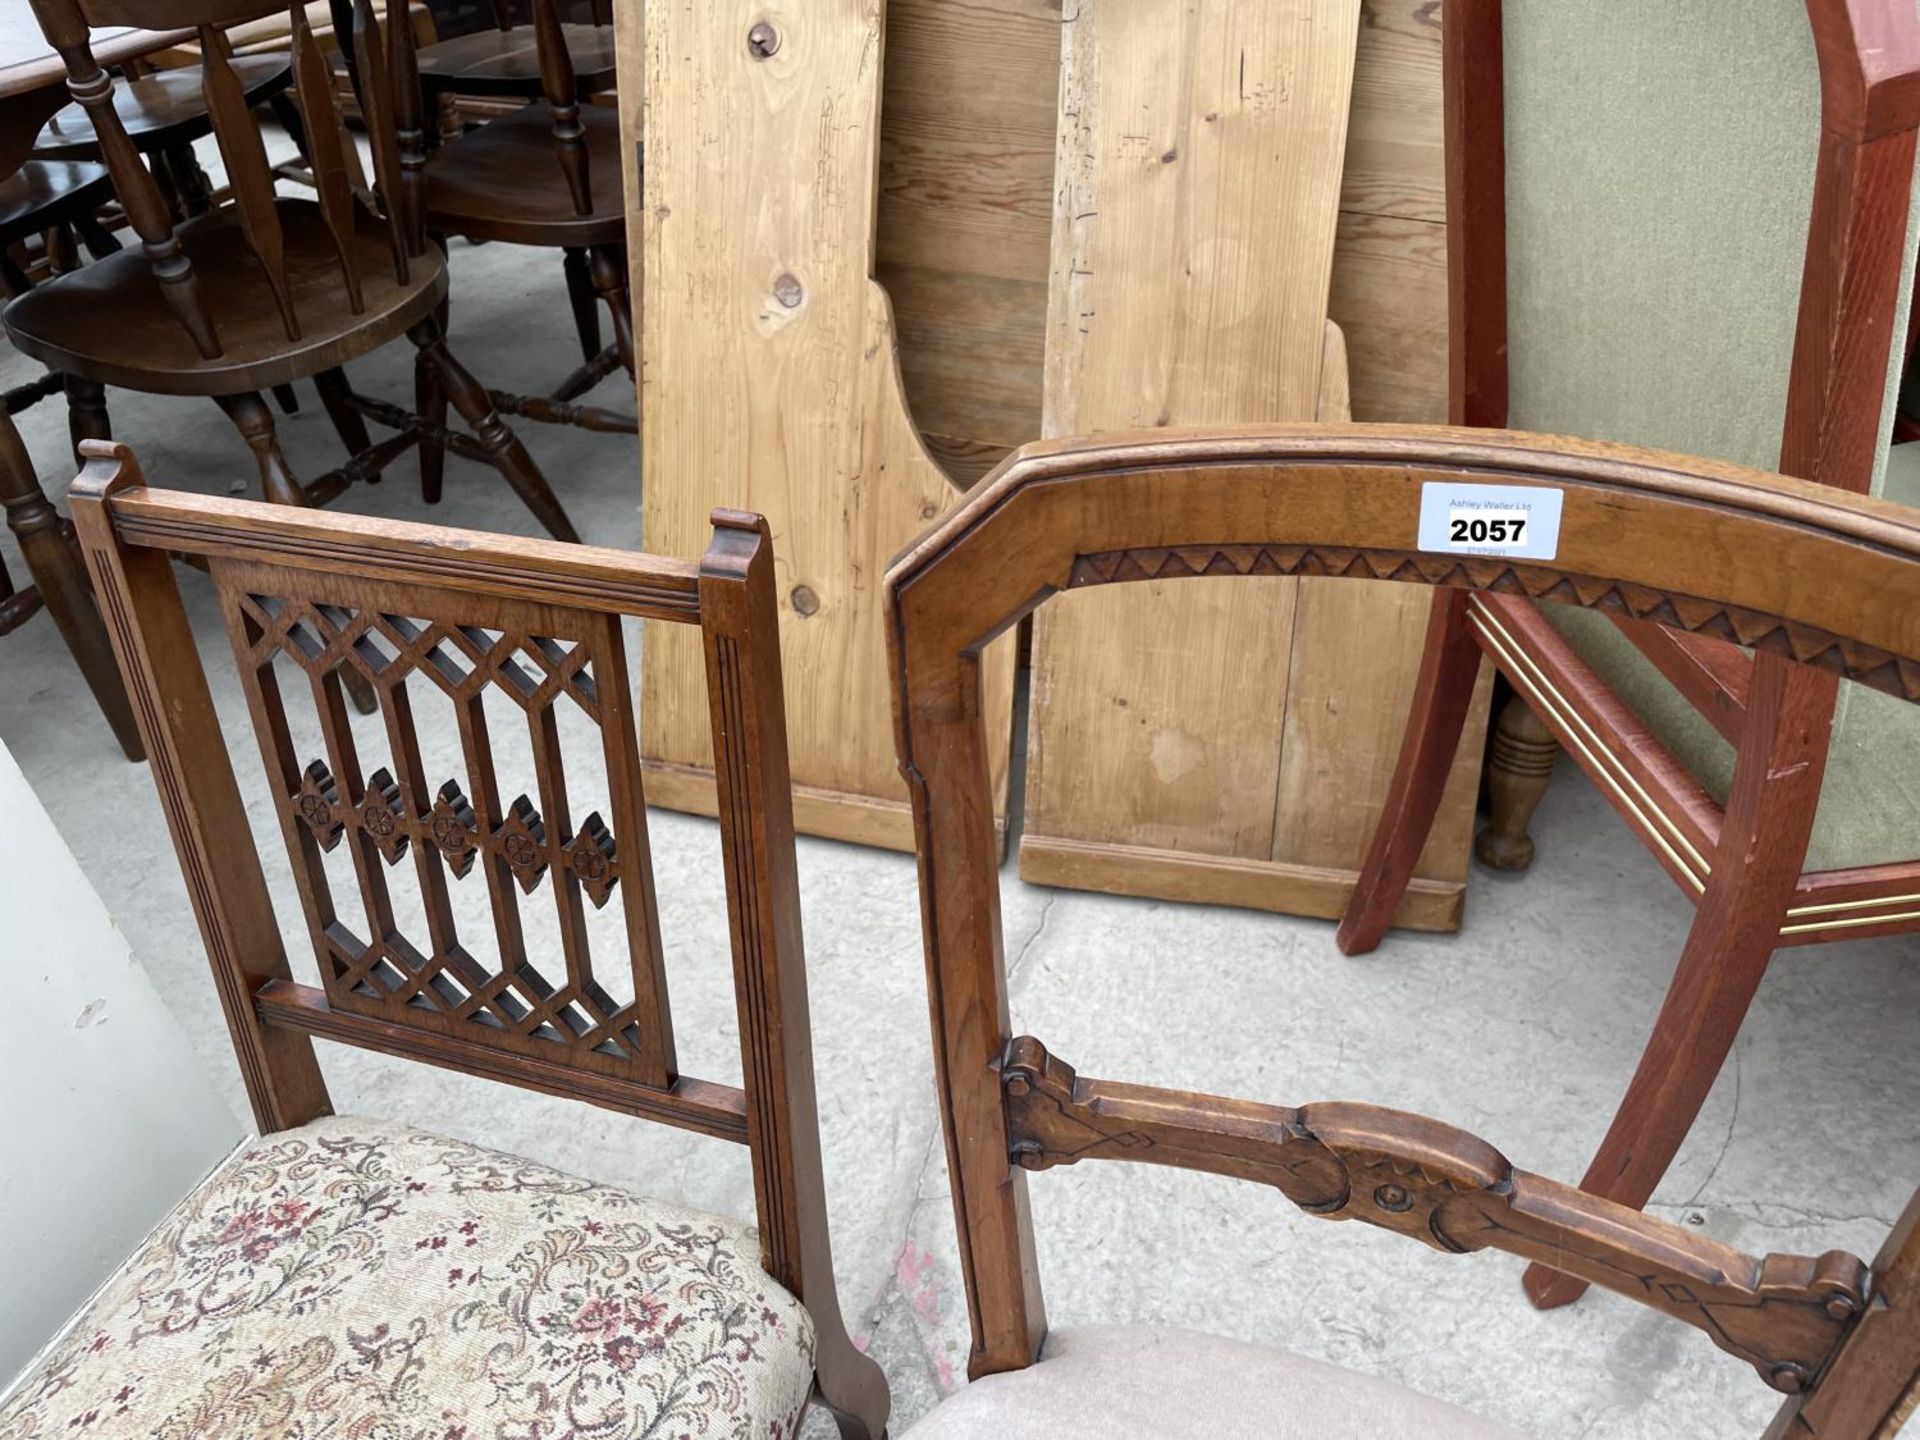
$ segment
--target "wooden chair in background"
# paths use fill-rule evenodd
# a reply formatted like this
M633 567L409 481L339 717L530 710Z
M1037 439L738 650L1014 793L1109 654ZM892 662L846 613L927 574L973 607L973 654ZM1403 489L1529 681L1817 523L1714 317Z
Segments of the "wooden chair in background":
M196 70L160 69L141 59L124 63L113 96L115 112L125 137L147 162L177 222L206 212L213 204L212 187L194 155L193 143L213 132L212 114ZM92 114L86 106L74 100L51 117L35 142L35 153L43 158L100 161L104 155ZM286 92L293 80L287 55L271 53L230 58L230 67L247 106L263 105Z
M1784 0L1735 13L1641 3L1599 11L1457 0L1445 13L1452 421L1631 441L1757 464L1854 492L1920 499L1920 452L1885 454L1894 414L1888 383L1907 345L1901 291L1914 263L1909 221L1920 101L1920 19L1903 0ZM1833 690L1799 671L1768 691L1733 626L1675 631L1628 616L1537 605L1524 593L1435 597L1424 669L1380 829L1338 936L1350 955L1375 948L1395 912L1435 806L1482 653L1500 669L1517 697L1500 718L1488 771L1494 818L1476 847L1485 862L1518 869L1533 853L1525 828L1563 745L1697 908L1664 1005L1633 1078L1582 1183L1590 1192L1637 1208L1650 1200L1706 1100L1775 949L1920 929L1920 838L1911 761L1920 718L1854 684ZM1535 1264L1526 1289L1543 1308L1577 1299L1586 1282ZM1632 191L1599 180L1623 163L1634 167Z
M10 416L14 397L10 391L0 415L0 500L32 578L32 585L16 588L4 564L0 564L0 636L13 632L44 608L54 621L128 760L140 760L144 754L126 693L115 668L109 642L69 526L47 498L26 448Z
M0 564L0 635L13 632L44 608L54 621L129 760L143 758L138 733L70 530L42 489L35 466L11 417L46 397L61 393L62 377L51 372L0 394L0 500L33 582L19 588ZM104 168L81 161L46 161L30 158L25 149L37 121L59 98L33 92L0 99L0 236L0 281L9 297L29 292L34 285L4 253L18 241L71 226L96 254L111 254L120 247L95 221L95 212L111 195L111 180Z
M522 16L505 0L490 5L494 25L419 47L415 58L424 100L437 116L438 138L443 142L458 139L467 129L462 102L486 106L488 119L499 118L526 103L546 96L538 37L539 17L537 8ZM594 0L588 23L561 19L559 29L579 102L612 94L618 85L611 9L606 0ZM591 258L584 247L563 247L563 267L583 364L595 361L603 352Z
M1428 584L1456 614L1484 595L1519 595L1657 622L1681 634L1730 632L1755 649L1752 715L1766 716L1776 765L1805 765L1825 741L1794 698L1831 700L1841 676L1906 701L1920 701L1920 524L1912 513L1793 480L1672 454L1509 433L1361 426L1141 434L1043 444L1020 451L900 556L886 578L900 764L914 803L937 1075L973 1333L972 1384L910 1432L920 1440L1031 1434L1130 1436L1253 1434L1359 1440L1387 1433L1487 1438L1511 1433L1385 1384L1261 1349L1177 1332L1098 1331L1064 1335L1049 1354L1024 1172L1098 1158L1182 1167L1270 1184L1309 1214L1382 1226L1447 1252L1500 1249L1610 1288L1701 1330L1787 1397L1769 1440L1887 1440L1920 1398L1920 1192L1872 1265L1847 1254L1751 1256L1608 1199L1517 1169L1485 1141L1436 1121L1371 1105L1334 1103L1294 1108L1083 1078L1010 1022L980 658L984 646L1059 592L1110 583L1262 575L1334 576ZM1557 558L1520 561L1417 550L1423 489L1467 481L1561 493Z
M278 8L235 0L36 0L41 27L67 62L72 94L87 110L117 193L143 246L114 254L20 296L6 308L5 325L17 348L65 376L76 434L104 440L109 432L99 387L111 384L152 393L209 396L228 414L254 453L266 498L285 504L325 503L356 481L370 481L414 445L460 454L497 468L549 532L565 540L578 538L559 501L480 383L451 355L436 317L448 289L444 255L425 244L414 204L418 187L404 179L386 64L369 0L360 0L364 21L356 37L376 100L366 115L386 217L371 215L352 192L326 64L298 3L290 11L299 108L313 163L318 201L279 198L246 93L214 28ZM228 171L231 199L204 214L176 223L114 107L115 85L91 56L89 25L123 23L200 29L203 50L202 95ZM262 390L311 378L351 459L310 482L297 479L281 451ZM342 366L403 334L414 344L442 402L425 418L352 391ZM403 0L391 0L389 34L396 58L411 53ZM442 423L448 397L474 433L453 433ZM373 444L365 423L370 416L395 432Z
M333 1429L432 1430L481 1414L520 1433L793 1435L810 1395L833 1410L848 1440L881 1440L889 1407L884 1376L849 1340L835 1296L819 1147L770 540L759 517L722 512L702 563L185 496L145 487L130 451L98 445L74 490L78 528L139 713L154 773L260 1132L153 1236L0 1411L0 1433L54 1433L93 1410L123 1431L205 1433L215 1411L247 1434L276 1429L266 1418L318 1406ZM694 625L703 635L724 801L719 818L744 1088L678 1072L622 631L627 616ZM315 1036L593 1104L748 1147L759 1231L385 1121L334 1118L312 1042ZM319 986L295 981L176 580L175 554L206 562L224 614L314 950ZM352 670L379 692L381 720L352 724L343 705L342 673ZM621 962L596 963L587 909L611 904ZM537 953L527 937L558 928L557 954ZM274 1283L291 1249L306 1283Z
M638 434L637 417L576 401L617 368L636 376L628 282L618 113L611 107L581 103L584 85L571 60L568 28L560 20L556 0L532 0L534 51L542 100L529 103L429 151L414 37L391 47L399 149L396 161L411 184L417 239L443 244L448 237L559 249L566 258L570 302L584 353L598 342L597 322L590 333L583 315L582 264L586 265L591 289L607 305L615 342L592 353L551 392L535 396L494 388L489 399L505 414L596 431ZM423 364L417 371L416 405L430 421L445 413L445 392L432 368ZM430 442L422 446L423 485L430 501L439 495L440 457ZM356 57L363 54L364 0L352 15ZM355 85L364 90L363 59L354 66ZM338 25L345 23L345 0L334 0Z
M436 115L439 138L454 139L467 129L462 101L481 101L489 119L545 96L533 11L510 0L498 0L485 6L492 23L419 46L416 58L423 94ZM605 0L594 0L587 23L562 19L560 27L581 100L614 92L617 83L611 9Z

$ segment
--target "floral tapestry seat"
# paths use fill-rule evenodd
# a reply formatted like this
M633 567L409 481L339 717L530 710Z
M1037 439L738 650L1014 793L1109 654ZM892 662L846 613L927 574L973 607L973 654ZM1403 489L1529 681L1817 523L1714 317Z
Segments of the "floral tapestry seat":
M386 1122L334 1117L246 1142L149 1237L0 1404L0 1440L74 1436L244 1440L532 1440L536 1437L748 1437L783 1440L794 1435L814 1377L814 1329L803 1306L762 1272L753 1228L651 1201L512 1157Z

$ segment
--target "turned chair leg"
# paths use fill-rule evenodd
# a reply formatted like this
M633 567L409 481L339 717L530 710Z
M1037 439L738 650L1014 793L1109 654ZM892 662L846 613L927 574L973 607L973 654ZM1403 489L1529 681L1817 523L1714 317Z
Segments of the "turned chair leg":
M371 447L372 441L363 418L350 402L350 385L342 369L335 368L315 374L314 381L328 418L350 457L358 456Z
M630 378L636 375L635 347L632 326L626 253L624 246L597 246L592 249L590 257L594 287L608 307L619 357Z
M445 430L448 406L447 390L440 370L424 348L415 356L415 411L427 425L418 447L420 465L422 500L429 504L438 504L442 497L445 465L445 445L439 437Z
M1487 777L1491 811L1490 823L1475 837L1474 853L1481 863L1493 869L1518 872L1527 869L1534 857L1535 847L1529 832L1530 821L1548 787L1559 752L1558 743L1525 700L1517 693L1511 696L1498 717L1490 749Z
M436 105L438 136L440 143L444 144L460 139L464 132L464 122L460 114L457 94L450 90L443 90L438 93Z
M564 250L563 266L571 308L583 360L591 361L599 354L601 343L594 279L586 250L575 247Z
M1440 589L1434 593L1422 663L1389 792L1354 891L1335 938L1345 955L1371 952L1381 941L1409 884L1443 798L1479 674L1481 655L1469 617L1470 595L1464 590Z
M77 473L82 463L79 453L80 441L88 439L108 441L113 438L103 385L68 374L63 380L68 409L69 430Z
M255 455L266 499L276 503L303 508L309 503L308 494L292 472L279 445L272 412L258 392L244 392L236 395L216 397L217 403L230 418ZM378 705L370 683L351 665L341 665L339 671L356 711L363 714L373 713Z
M563 541L576 542L580 539L564 509L521 441L500 417L485 389L450 353L437 322L430 317L417 323L407 333L433 368L451 403L467 423L497 469L550 534Z
M236 395L216 397L216 402L238 429L255 457L265 498L275 503L304 507L308 502L305 491L292 473L281 450L271 411L258 392L244 392Z
M141 739L101 616L87 582L82 560L67 528L41 488L27 452L11 419L0 411L0 498L42 601L61 634L128 760L138 761L145 757Z
M187 141L176 141L165 148L166 164L186 216L192 218L209 213L212 208L213 185L209 177L199 164L191 143Z
M1628 1089L1582 1184L1582 1190L1638 1209L1649 1201L1691 1128L1732 1047L1773 952L1803 866L1824 776L1837 683L1834 676L1793 665L1775 654L1757 655L1747 723L1712 869L1657 1021ZM1572 1302L1588 1284L1536 1263L1527 1269L1522 1284L1533 1303L1543 1310Z
M55 275L67 274L80 268L81 262L74 234L64 222L49 227L42 233L49 269Z
M74 216L73 224L75 231L93 259L98 260L122 250L122 244L100 222L98 218L88 212Z

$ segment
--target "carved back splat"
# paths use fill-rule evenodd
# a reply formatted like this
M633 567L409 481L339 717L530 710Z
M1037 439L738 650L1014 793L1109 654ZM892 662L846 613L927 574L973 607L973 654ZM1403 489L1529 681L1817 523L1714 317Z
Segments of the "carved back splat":
M666 1088L676 1079L673 1040L619 618L501 598L484 603L421 587L383 587L376 610L354 578L222 558L212 564L265 762L280 786L280 815L331 1007L484 1041L491 1030L570 1065ZM574 816L568 790L558 709L571 705L591 721L601 743L612 813ZM631 964L633 1001L618 1004L594 975L584 907L607 904L618 888ZM463 759L457 774L425 770L413 697L423 687L441 692L453 705ZM369 772L358 754L342 691L342 666L358 671L375 688L392 764ZM496 751L518 737L493 733L487 694L502 695L522 714L537 776L536 793L507 794L497 772ZM498 968L483 965L460 935L447 889L470 876L487 891ZM547 903L555 910L566 973L549 977L528 958L521 907ZM301 753L290 729L288 707L306 698L283 691L275 658L290 660L318 718L323 754ZM386 872L410 864L424 902L427 934L410 936L395 915ZM359 894L361 920L342 915L322 859L344 840Z
M914 805L939 1087L974 1335L973 1375L1024 1367L1045 1334L1023 1172L1089 1159L1125 1159L1207 1171L1271 1184L1309 1213L1391 1228L1448 1253L1494 1248L1556 1265L1698 1327L1790 1399L1770 1440L1878 1440L1920 1373L1920 1197L1873 1266L1847 1254L1751 1257L1683 1229L1515 1168L1491 1145L1445 1124L1403 1112L1339 1103L1292 1108L1083 1078L1011 1026L1006 990L979 655L985 645L1061 589L1134 580L1278 574L1345 576L1503 593L1595 608L1755 646L1766 664L1816 665L1909 700L1920 700L1920 517L1802 482L1657 452L1500 432L1344 425L1118 436L1033 446L1015 455L897 559L886 578L898 752ZM1417 540L1424 485L1463 481L1559 491L1563 509L1556 552L1545 560L1421 553Z
M888 1397L879 1367L854 1349L837 1306L826 1220L796 872L770 538L760 517L716 511L712 543L702 563L148 490L128 449L88 442L89 463L72 491L76 524L141 729L257 1119L264 1132L301 1124L331 1109L309 1037L319 1036L614 1109L748 1145L765 1269L805 1303L816 1327L816 1386L847 1436L875 1440L884 1432ZM734 1088L677 1073L622 627L624 616L698 626L704 639L744 1087ZM295 983L175 577L173 555L204 558L219 595L323 983ZM592 910L611 910L631 968L631 1000L615 999L612 973L587 944ZM348 674L366 679L380 716L354 725L342 692ZM537 906L555 918L557 966L528 940ZM523 787L504 783L505 761L523 738L533 778ZM581 815L581 773L604 768L604 802Z

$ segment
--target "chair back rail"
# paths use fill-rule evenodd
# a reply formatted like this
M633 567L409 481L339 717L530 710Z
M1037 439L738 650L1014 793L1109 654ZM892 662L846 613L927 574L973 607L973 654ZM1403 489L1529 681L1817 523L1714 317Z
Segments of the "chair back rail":
M223 355L217 304L199 282L162 194L129 137L113 103L113 81L92 55L90 27L117 25L196 29L202 56L201 90L230 184L228 204L260 269L259 278L222 275L222 285L259 283L267 286L289 341L301 338L301 322L288 277L285 234L266 149L221 28L273 13L280 6L258 0L32 0L39 25L68 68L70 94L86 108L113 183L171 309L204 358ZM318 207L340 269L340 293L317 298L323 304L344 303L352 314L364 313L362 282L351 241L361 216L349 177L341 121L327 75L327 64L299 3L288 6L296 108L312 155ZM392 108L376 104L366 120L376 159L399 148L391 127ZM408 251L400 213L390 214L396 278L405 284ZM398 163L379 171L386 197L404 193Z
M1369 1106L1324 1103L1296 1109L1081 1078L1031 1037L1015 1037L1008 1011L979 658L983 646L1062 589L1145 580L1296 574L1381 579L1579 605L1753 647L1756 693L1781 685L1796 662L1920 701L1920 515L1822 486L1658 452L1500 431L1346 425L1120 435L1036 445L1019 452L897 559L886 578L899 755L915 813L936 1062L974 1334L974 1375L1029 1364L1045 1333L1023 1171L1084 1160L1125 1158L1269 1182L1310 1213L1380 1225L1450 1252L1495 1248L1554 1263L1699 1327L1790 1399L1775 1435L1874 1440L1920 1370L1920 1294L1903 1280L1920 1262L1912 1210L1873 1267L1848 1254L1749 1256L1652 1217L1515 1168L1486 1142L1430 1119ZM1558 545L1546 560L1422 552L1417 539L1425 486L1467 481L1559 495Z
M314 1035L594 1104L749 1145L766 1269L808 1304L821 1339L820 1386L837 1410L851 1394L884 1419L884 1381L848 1340L834 1294L821 1171L785 740L771 546L764 520L722 511L702 563L151 490L126 447L92 442L72 499L76 526L130 691L258 1123L269 1132L330 1112L310 1040ZM745 1083L739 1088L678 1073L621 621L628 616L700 626L706 638L721 789L719 820ZM224 616L322 982L294 980L175 575L173 556L204 560ZM614 999L588 943L587 909L618 906L633 998ZM567 777L597 750L609 799L603 811L578 814ZM348 666L371 682L382 718L355 731L341 691ZM522 727L535 781L528 793L509 794L497 763ZM526 926L543 903L556 921L558 967L532 951ZM432 750L415 704L452 708ZM462 883L485 900L458 914L449 896ZM361 750L382 742L388 760L376 769Z

